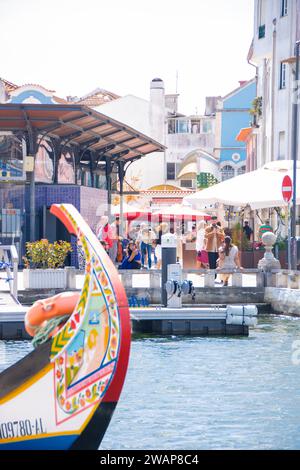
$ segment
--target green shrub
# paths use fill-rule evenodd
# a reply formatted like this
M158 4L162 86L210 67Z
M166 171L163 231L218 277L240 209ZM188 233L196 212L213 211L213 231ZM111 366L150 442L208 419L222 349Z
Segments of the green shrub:
M72 251L71 244L65 241L57 241L53 243L49 243L48 239L43 239L33 242L26 242L26 255L23 259L25 268L39 268L41 269L60 268L64 266L64 263L68 253Z
M232 243L237 246L240 250L247 250L251 248L251 244L243 230L242 224L238 223L236 224L235 224L231 231L231 233Z

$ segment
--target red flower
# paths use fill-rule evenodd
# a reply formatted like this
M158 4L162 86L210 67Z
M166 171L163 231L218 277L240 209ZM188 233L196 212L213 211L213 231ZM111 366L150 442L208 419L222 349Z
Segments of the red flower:
M61 356L59 359L59 364L62 365L64 361L63 357Z
M86 395L88 399L91 395L91 392L88 388L86 391Z
M61 372L58 370L56 373L57 378L60 379L61 377Z
M66 410L70 410L71 406L71 405L68 401L66 404Z

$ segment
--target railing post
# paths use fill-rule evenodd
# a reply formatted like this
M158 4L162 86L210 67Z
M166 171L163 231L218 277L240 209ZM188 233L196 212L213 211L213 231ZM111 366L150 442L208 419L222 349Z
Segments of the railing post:
M257 271L256 278L256 287L264 288L263 287L265 286L265 280L264 273L263 271L259 271L258 273Z
M215 271L213 270L209 270L211 271L206 271L204 274L204 287L214 287L215 285Z
M122 273L122 282L125 289L128 288L132 288L132 272L131 274L130 270L123 270Z
M188 271L184 270L182 270L182 280L187 280L188 278Z
M277 273L276 272L275 279L276 277L275 283L275 287L280 288L287 288L287 275L282 271Z
M233 272L232 277L232 286L235 287L242 287L242 273L240 272Z
M76 274L75 269L76 268L67 266L66 268L65 266L66 276L66 288L69 289L76 289Z
M151 270L149 272L149 278L150 286L148 287L155 289L160 289L161 287L161 271Z

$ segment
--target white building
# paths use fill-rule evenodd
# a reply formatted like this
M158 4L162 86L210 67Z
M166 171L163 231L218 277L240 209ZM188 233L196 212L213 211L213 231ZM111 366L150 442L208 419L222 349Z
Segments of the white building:
M261 167L264 163L275 160L292 158L291 151L292 110L293 96L293 83L295 71L295 41L300 38L299 29L300 13L300 0L255 0L254 11L254 35L253 46L249 57L252 63L257 66L257 96L262 98L261 117L258 116L257 141L257 167Z
M163 81L157 77L150 82L150 100L148 101L132 95L128 95L102 105L98 110L109 116L126 124L153 138L167 147L165 153L158 153L134 162L127 171L127 179L139 190L146 190L163 186L170 187L176 187L184 189L196 189L197 174L205 173L218 177L218 162L214 155L215 110L214 106L215 98L207 99L207 110L205 116L184 116L177 111L178 101L178 94L166 95Z
M178 95L166 95L166 104L168 112L166 116L167 121L166 136L166 169L165 180L167 184L176 184L182 188L196 189L200 185L201 176L206 176L218 179L218 161L214 154L215 142L215 115L216 97L206 98L206 110L203 116L196 115L186 116L178 113L177 108Z

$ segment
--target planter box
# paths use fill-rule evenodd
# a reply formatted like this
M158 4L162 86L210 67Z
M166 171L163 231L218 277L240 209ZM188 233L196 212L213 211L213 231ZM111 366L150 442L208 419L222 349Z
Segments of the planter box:
M25 289L50 289L54 288L65 289L67 288L67 271L64 269L23 269L23 281Z
M258 263L264 256L265 250L255 250L251 251L241 251L240 253L241 263L244 268L257 268L258 264ZM281 269L285 269L287 265L286 262L286 251L281 251L280 249L279 254L279 260L281 264Z

